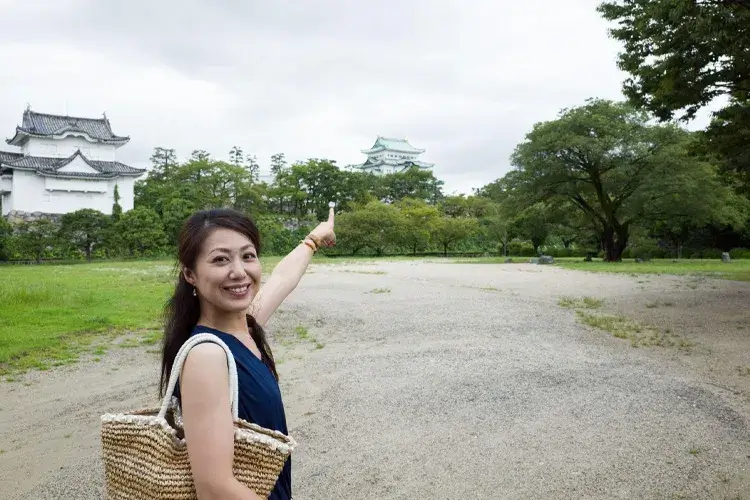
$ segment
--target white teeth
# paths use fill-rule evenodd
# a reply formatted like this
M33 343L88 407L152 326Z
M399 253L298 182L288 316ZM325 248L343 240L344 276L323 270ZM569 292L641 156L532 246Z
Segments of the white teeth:
M229 288L227 289L229 290L236 293L242 293L246 291L248 287L247 285L245 286Z

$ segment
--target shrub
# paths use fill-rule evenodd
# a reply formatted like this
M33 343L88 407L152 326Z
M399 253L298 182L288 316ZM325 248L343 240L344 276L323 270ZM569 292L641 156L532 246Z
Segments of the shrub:
M742 248L735 248L729 251L729 253L731 258L734 259L750 259L750 249Z
M623 252L623 258L648 258L655 259L666 258L668 253L666 250L653 243L644 243L627 247Z
M525 257L531 257L536 256L532 243L513 240L508 245L508 255L512 256Z

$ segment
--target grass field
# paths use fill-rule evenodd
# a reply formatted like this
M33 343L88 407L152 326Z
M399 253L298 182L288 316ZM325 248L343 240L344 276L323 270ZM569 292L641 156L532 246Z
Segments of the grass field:
M595 272L638 274L698 275L716 278L743 281L750 281L750 260L735 260L729 263L724 263L719 260L704 260L694 259L675 262L671 259L660 259L639 263L630 258L618 263L608 263L600 260L592 262L584 262L581 257L574 258L555 258L555 265L568 269ZM482 258L452 259L454 263L503 263L506 258L498 257ZM528 261L529 257L515 257L513 262L522 263Z
M101 355L109 346L107 340L128 331L138 335L123 347L155 342L159 340L161 314L175 279L173 263L168 261L133 261L67 265L0 266L0 376L32 368L43 369L75 361L83 353ZM719 261L692 260L675 263L670 260L660 260L643 263L628 261L620 263L584 262L580 258L556 259L556 265L569 269L598 272L616 272L634 274L691 274L730 279L750 281L750 260L739 260L726 264ZM377 258L344 258L328 259L321 257L315 261L334 264L357 262L379 262ZM444 262L479 263L503 263L505 258L477 258L463 259L447 258ZM280 258L267 256L263 261L264 275L268 276ZM528 258L516 258L515 262L526 262ZM428 259L439 262L442 258Z
M44 369L74 361L83 353L103 354L105 347L97 341L126 332L138 333L142 342L153 343L158 339L162 310L175 282L174 263L167 261L136 261L132 262L106 262L70 265L0 266L0 375L30 368ZM264 273L270 273L279 258L270 257L263 260Z

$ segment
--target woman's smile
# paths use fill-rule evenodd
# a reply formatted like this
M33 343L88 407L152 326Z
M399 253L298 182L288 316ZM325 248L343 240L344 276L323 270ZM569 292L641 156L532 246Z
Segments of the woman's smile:
M224 288L232 297L240 299L246 298L250 292L251 288L250 283L246 283L241 285L233 285L229 287Z

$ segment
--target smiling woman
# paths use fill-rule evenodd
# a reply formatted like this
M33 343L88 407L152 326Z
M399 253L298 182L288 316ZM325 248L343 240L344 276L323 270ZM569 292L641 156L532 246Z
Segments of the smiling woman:
M335 242L332 207L328 219L320 224L288 255L278 263L265 285L261 289L260 234L254 222L242 213L227 208L197 212L186 222L180 234L178 256L181 269L173 295L168 303L162 359L162 396L169 398L171 373L176 365L180 383L173 391L180 408L190 470L191 489L201 498L258 498L269 491L255 492L249 485L253 476L236 463L235 428L237 418L284 436L288 433L284 407L273 356L262 326L296 286L317 248ZM267 498L274 500L291 499L291 461L286 459ZM113 481L107 484L114 488L129 488ZM192 346L195 341L204 342L181 351L183 345ZM174 481L165 480L165 490ZM112 461L105 458L105 467Z

